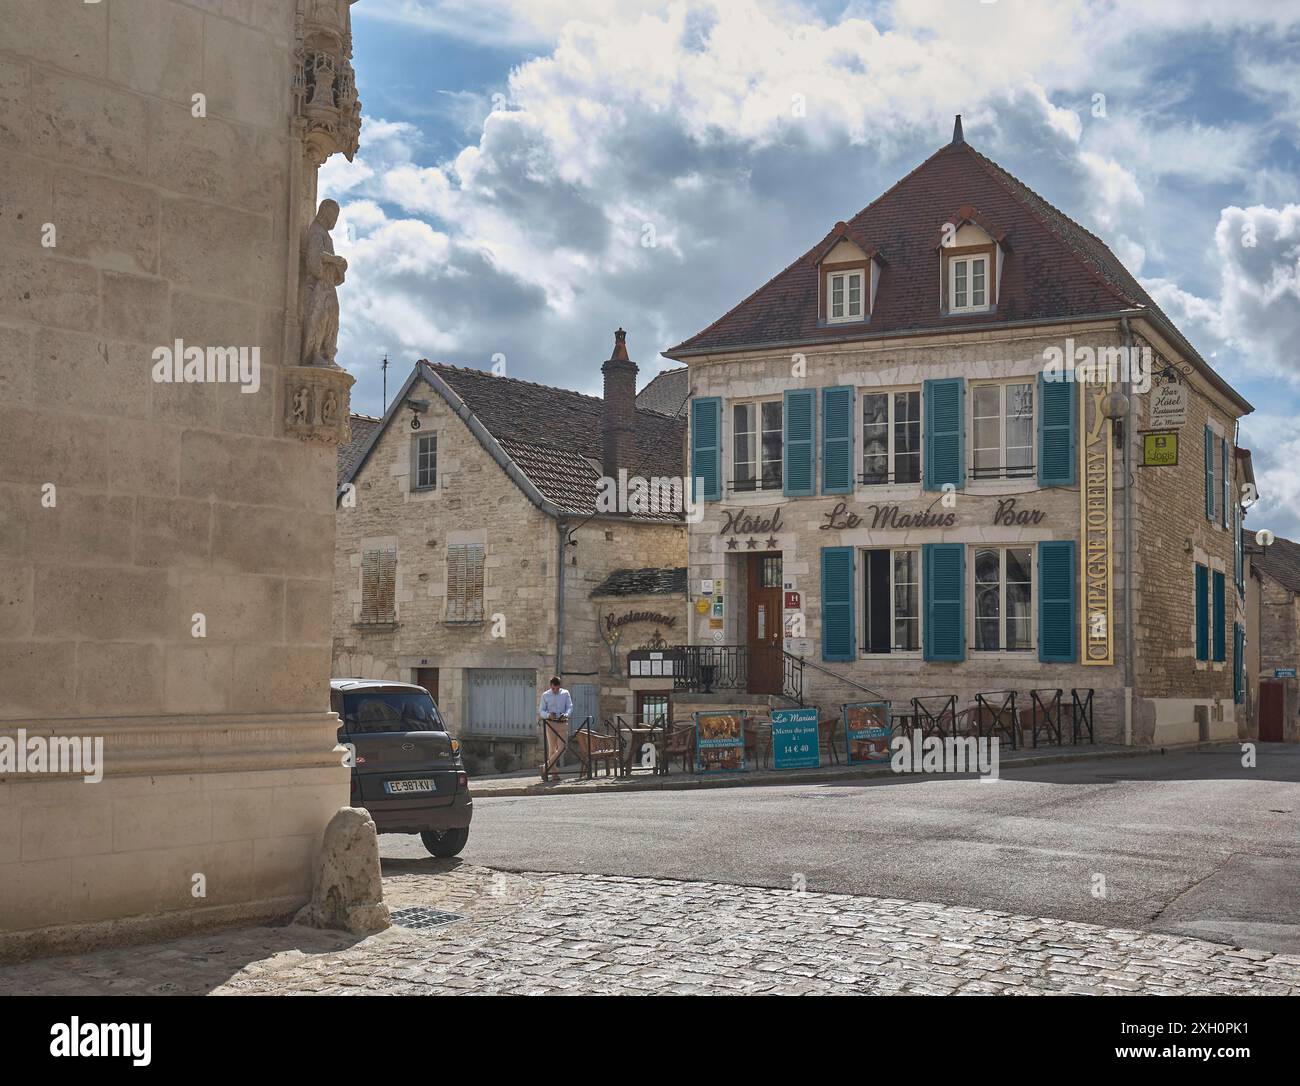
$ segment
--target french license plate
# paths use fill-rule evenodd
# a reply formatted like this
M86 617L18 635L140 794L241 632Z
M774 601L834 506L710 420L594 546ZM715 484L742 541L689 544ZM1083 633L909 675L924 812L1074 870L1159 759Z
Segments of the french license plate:
M408 780L393 780L385 782L385 790L389 795L431 792L435 791L435 782L431 779L410 779Z

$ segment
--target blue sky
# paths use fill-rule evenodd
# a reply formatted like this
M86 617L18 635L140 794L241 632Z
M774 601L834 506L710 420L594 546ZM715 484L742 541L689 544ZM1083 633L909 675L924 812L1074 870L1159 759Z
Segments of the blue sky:
M714 320L950 139L953 113L962 113L967 140L1106 240L1197 347L1257 408L1243 423L1243 442L1253 450L1262 499L1247 524L1300 537L1300 0L1107 0L1095 4L1054 0L897 0L850 4L788 0L677 0L362 0L353 7L354 55L364 115L361 150L352 164L336 156L322 171L321 191L343 204L337 247L351 262L341 301L340 359L357 377L354 410L381 410L379 360L388 354L390 395L418 357L486 368L501 357L510 376L597 392L615 327L623 325L643 382L668 363L659 353Z

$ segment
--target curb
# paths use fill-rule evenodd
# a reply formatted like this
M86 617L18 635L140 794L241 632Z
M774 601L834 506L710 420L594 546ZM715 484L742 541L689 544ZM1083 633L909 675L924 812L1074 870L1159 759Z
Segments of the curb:
M710 778L683 773L676 777L670 776L633 779L621 783L601 784L588 783L571 785L538 783L498 789L486 789L475 794L472 779L470 785L471 798L477 799L606 794L648 791L677 791L847 781L903 777L885 765L860 768L845 767L814 770L794 770L762 776L735 776ZM1216 740L1147 748L1133 748L1064 754L1034 755L1009 759L1000 765L1000 773L1018 769L1080 761L1098 761L1179 753L1222 746L1230 740ZM956 774L931 774L934 778L960 776Z

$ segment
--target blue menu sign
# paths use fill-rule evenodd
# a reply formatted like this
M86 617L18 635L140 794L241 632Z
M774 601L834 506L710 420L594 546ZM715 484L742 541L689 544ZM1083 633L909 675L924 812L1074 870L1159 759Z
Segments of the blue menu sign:
M775 710L771 712L773 764L776 769L814 768L820 766L820 756L817 708Z

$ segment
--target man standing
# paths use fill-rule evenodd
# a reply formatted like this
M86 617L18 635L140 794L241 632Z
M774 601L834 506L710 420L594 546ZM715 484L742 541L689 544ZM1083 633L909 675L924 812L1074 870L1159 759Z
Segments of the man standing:
M541 720L544 760L541 776L544 781L548 779L567 748L568 730L565 726L572 715L573 704L570 692L562 686L559 676L552 676L548 689L541 696L538 713Z

